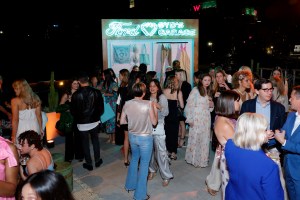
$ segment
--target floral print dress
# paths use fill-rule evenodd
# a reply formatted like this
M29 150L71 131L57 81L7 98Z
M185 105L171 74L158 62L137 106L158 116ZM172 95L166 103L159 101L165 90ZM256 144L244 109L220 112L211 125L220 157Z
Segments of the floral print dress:
M109 93L114 95L112 96L104 96L104 101L107 103L109 103L113 110L116 116L116 104L118 96L117 90L118 92L118 86L116 82L112 82L109 87L108 90L105 86L102 81L101 86L102 86L101 89L102 93ZM114 117L109 120L105 122L106 132L107 134L111 134L115 133L116 122L116 118Z
M210 132L211 128L211 116L210 114L211 110L209 107L209 100L208 96L201 96L197 87L194 87L191 92L187 100L187 103L185 109L186 118L186 123L194 123L193 127L189 126L189 134L185 157L186 162L196 167L208 167L209 155Z

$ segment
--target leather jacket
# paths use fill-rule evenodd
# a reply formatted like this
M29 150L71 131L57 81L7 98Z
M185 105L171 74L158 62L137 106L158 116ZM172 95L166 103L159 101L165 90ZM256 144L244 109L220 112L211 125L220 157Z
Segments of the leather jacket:
M80 88L72 95L71 104L71 113L73 114L75 123L78 124L82 124L93 123L99 121L100 121L100 116L103 114L104 110L104 103L102 95L100 91L96 89L89 86L85 86Z

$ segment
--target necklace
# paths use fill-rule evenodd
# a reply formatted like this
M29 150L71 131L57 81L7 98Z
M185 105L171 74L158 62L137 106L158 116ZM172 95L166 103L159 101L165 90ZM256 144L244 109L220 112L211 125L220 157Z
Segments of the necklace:
M243 94L239 89L235 89L242 95L245 95L246 94L245 90Z

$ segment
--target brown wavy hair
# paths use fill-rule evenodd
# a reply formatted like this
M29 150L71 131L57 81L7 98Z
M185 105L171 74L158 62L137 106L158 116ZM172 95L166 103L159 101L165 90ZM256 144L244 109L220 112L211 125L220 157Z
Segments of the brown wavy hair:
M208 73L203 73L205 74L201 74L199 77L200 79L198 83L197 87L199 91L200 95L204 97L206 95L210 96L211 97L212 97L213 89L212 82L211 83L208 87L206 91L206 92L205 94L205 90L203 86L202 81L204 78L205 77L210 77L212 81L212 78Z
M249 80L252 81L252 73L250 71L246 70L242 70L235 72L232 77L232 83L233 89L235 89L239 87L239 81L241 81L246 77L248 77Z
M171 89L171 92L170 93L172 94L178 91L178 85L177 87L175 82L177 78L176 79L175 75L171 75L169 76L168 77L166 82L166 86L165 88Z

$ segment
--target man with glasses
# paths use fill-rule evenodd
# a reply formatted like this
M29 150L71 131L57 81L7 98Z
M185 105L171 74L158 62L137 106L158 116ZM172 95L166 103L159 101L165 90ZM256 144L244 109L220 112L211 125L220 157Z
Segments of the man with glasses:
M271 81L265 78L261 78L256 81L254 85L255 93L257 94L256 98L243 102L240 112L240 115L246 112L258 113L264 115L267 120L269 124L266 133L268 138L268 142L263 147L266 153L278 164L280 171L280 178L282 186L284 189L285 197L287 197L286 189L285 186L285 182L282 175L280 159L279 155L281 150L281 144L274 139L275 130L280 130L283 126L285 122L286 118L285 111L285 107L281 104L277 102L272 100L272 93L274 89Z
M267 147L270 148L274 147L278 144L274 138L274 134L275 130L279 129L279 131L282 127L285 121L286 117L285 113L285 109L283 105L279 103L272 100L272 93L274 89L271 81L267 79L263 78L261 78L256 81L254 85L255 93L257 94L256 98L248 100L244 102L243 103L241 108L240 115L244 113L245 112L249 112L258 113L264 115L269 123L268 128L268 139L269 139Z

